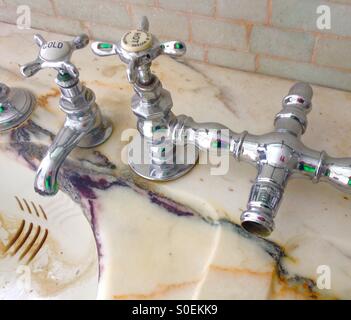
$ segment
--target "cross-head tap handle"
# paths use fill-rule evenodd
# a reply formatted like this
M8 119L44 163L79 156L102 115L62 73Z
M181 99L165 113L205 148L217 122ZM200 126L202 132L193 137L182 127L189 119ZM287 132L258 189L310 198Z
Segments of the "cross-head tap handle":
M89 38L86 34L82 34L69 41L64 41L56 40L46 41L40 34L34 35L34 42L40 47L38 56L35 60L26 64L20 66L20 70L23 76L30 77L37 73L40 70L46 68L53 68L61 74L69 74L73 78L78 78L79 74L78 70L70 60L74 50L83 48L89 44Z
M148 31L149 29L149 20L144 16L141 20L140 26L137 30L132 30L123 35L121 40L116 43L117 44L102 42L94 42L91 47L94 53L99 56L103 56L118 55L122 61L128 65L127 74L129 82L134 83L137 78L138 69L143 66L149 64L160 55L167 55L173 58L182 57L186 52L186 45L181 41L171 41L160 43L156 37Z

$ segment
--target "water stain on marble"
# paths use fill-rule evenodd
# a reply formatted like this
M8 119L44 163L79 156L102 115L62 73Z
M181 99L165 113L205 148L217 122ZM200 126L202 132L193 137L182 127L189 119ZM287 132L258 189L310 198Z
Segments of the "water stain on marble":
M97 86L102 87L109 89L122 91L124 90L128 90L128 88L131 93L132 91L132 89L130 85L129 84L125 85L127 84L109 83L104 81L98 80L91 80L90 83Z
M112 66L107 66L103 68L101 72L103 76L110 78L116 75L118 72L125 73L125 66L123 65L114 65Z
M97 267L96 258L94 254L95 250L90 250L90 256L87 256L79 262L72 263L64 254L63 249L49 233L48 229L32 222L25 220L24 214L31 215L27 218L39 220L35 212L29 213L26 204L17 216L7 216L0 212L0 231L1 235L0 248L0 261L4 270L8 268L11 275L16 275L18 266L26 265L30 268L32 293L34 292L41 297L48 297L57 295L69 288L72 288L86 280L92 276ZM6 289L17 285L9 279ZM62 272L58 276L54 276L57 271ZM46 220L43 215L40 219Z
M70 288L74 287L78 284L89 278L93 275L97 268L95 257L93 254L84 258L80 263L73 263L65 257L65 255L62 249L54 239L50 238L46 245L45 250L40 257L38 256L37 261L33 262L32 279L37 293L43 297L48 297L57 295ZM57 275L54 273L58 270L65 273L65 279L62 279L62 275Z
M6 75L6 79L7 81L11 80L12 81L16 81L18 80L23 81L23 80L20 74L15 72L10 69L2 67L0 67L0 70L3 77Z

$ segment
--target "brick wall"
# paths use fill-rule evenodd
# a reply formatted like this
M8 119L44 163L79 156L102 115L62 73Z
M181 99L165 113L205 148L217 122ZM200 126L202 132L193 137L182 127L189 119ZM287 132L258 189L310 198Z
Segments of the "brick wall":
M32 14L32 27L41 29L70 34L85 32L95 39L115 41L126 31L137 25L141 15L148 15L151 25L151 31L161 39L180 39L186 41L188 48L187 57L209 63L249 71L296 79L351 91L351 0L176 0L129 0L123 1L107 0L0 0L0 22L17 23L16 7L23 4L30 6ZM316 9L321 5L328 5L331 11L331 30L319 30L316 23L319 16Z

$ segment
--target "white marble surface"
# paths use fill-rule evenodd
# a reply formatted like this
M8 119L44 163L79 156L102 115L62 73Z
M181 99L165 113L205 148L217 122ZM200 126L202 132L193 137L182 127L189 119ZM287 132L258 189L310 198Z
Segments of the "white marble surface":
M92 54L89 47L75 53L73 60L79 67L82 81L95 92L101 109L114 123L114 132L110 140L95 150L74 150L62 171L61 184L70 187L68 194L78 203L93 226L100 254L100 277L97 297L103 299L145 299L207 299L344 298L351 299L351 197L325 184L313 185L309 180L292 180L287 187L282 205L275 220L277 228L266 241L250 235L239 227L240 215L246 206L252 180L257 175L253 168L244 163L230 162L230 171L224 176L210 175L211 165L199 165L183 178L169 183L154 183L137 178L121 160L121 152L127 144L120 139L123 129L135 128L136 122L130 107L132 89L126 80L125 67L114 57L99 59ZM176 114L185 113L200 122L213 121L223 123L236 132L247 130L255 135L272 131L274 115L281 109L281 100L294 82L190 62L180 63L160 56L152 68L172 95ZM63 123L63 115L58 108L58 92L54 83L54 71L45 70L24 81L19 74L18 64L30 61L36 56L37 48L32 39L33 30L21 31L9 25L0 24L0 81L12 86L19 86L31 89L38 96L38 105L29 123L16 131L30 132L30 138L25 142L20 134L6 134L1 136L1 152L12 161L14 154L20 166L38 165L38 151L50 142L48 132L33 127L33 123L55 134ZM351 155L350 93L314 86L313 110L309 115L308 129L302 139L306 145L318 150L325 149L330 155L342 157ZM315 286L318 265L329 265L331 270L331 290L320 290ZM67 37L41 32L47 39L66 39ZM41 296L45 298L55 298L56 293ZM0 203L9 200L0 194ZM14 195L18 192L15 185L11 191ZM0 173L2 178L5 168L1 166ZM107 157L108 161L102 160L101 154ZM55 203L56 197L46 201Z

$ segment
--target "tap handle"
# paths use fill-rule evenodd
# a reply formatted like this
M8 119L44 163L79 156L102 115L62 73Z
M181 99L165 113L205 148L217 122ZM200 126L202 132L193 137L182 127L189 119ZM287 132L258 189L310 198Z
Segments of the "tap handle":
M147 32L149 31L149 21L147 17L146 16L142 16L140 24L140 30Z
M297 95L302 97L307 101L311 102L313 95L313 90L311 86L307 83L301 82L297 82L289 91L289 95Z
M105 56L118 55L117 49L115 44L107 42L102 42L96 41L98 42L94 42L91 44L91 48L93 52L93 53L99 56Z
M186 46L184 42L180 41L169 41L167 42L161 43L160 46L162 53L163 54L167 55L173 58L177 58L183 56L186 52Z
M162 54L168 55L172 57L179 57L185 54L186 50L186 46L184 42L178 41L171 41L160 43L154 35L149 32L149 22L147 17L143 16L141 20L139 29L130 31L123 35L123 36L117 47L118 54L125 56L136 56L140 57L145 56L147 57L143 59L138 59L142 62L150 62Z
M122 62L127 63L127 75L130 83L135 83L137 76L139 67L146 65L150 65L152 61L162 54L175 58L179 57L185 54L186 50L186 44L180 41L171 41L160 43L155 36L149 32L149 22L146 16L142 17L139 29L130 31L123 35L122 39L115 44L104 42L94 42L91 47L94 53L99 56L105 56L118 55Z
M23 76L30 77L37 73L40 70L46 68L53 68L62 74L67 73L74 78L78 78L79 74L78 70L70 60L72 55L75 50L84 48L89 42L89 37L84 34L77 36L71 41L60 41L58 40L46 41L40 34L34 35L34 40L40 49L38 56L35 60L26 64L20 66L20 70Z
M303 82L299 82L295 84L294 84L289 91L288 95L283 99L283 105L284 107L293 106L298 106L302 107L305 111L309 111L311 109L312 105L313 90L311 86L308 84Z

